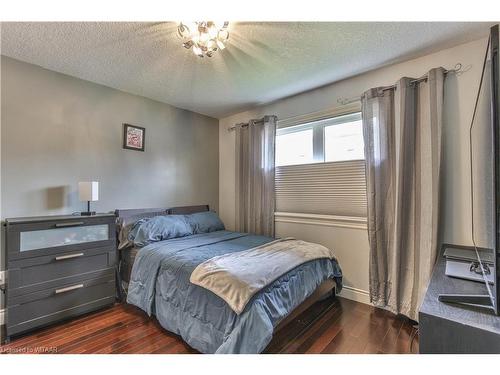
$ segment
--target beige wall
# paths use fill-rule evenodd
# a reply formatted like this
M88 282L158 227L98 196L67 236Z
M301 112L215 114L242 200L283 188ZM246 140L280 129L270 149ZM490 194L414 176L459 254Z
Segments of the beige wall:
M224 118L219 121L219 165L220 215L229 228L234 226L235 189L234 182L234 132L227 132L227 128L236 123L270 114L283 118L329 109L338 106L337 99L355 97L370 88L394 83L402 76L420 77L433 67L442 66L450 70L459 62L468 70L459 76L451 74L446 78L445 88L443 145L444 157L444 173L442 194L443 241L467 244L471 243L471 225L469 167L468 149L469 145L468 133L481 72L487 40L482 39L419 58L376 70L311 91ZM362 229L343 228L310 224L277 223L277 235L291 235L320 242L333 248L337 254L344 272L346 285L351 289L348 293L356 292L354 297L365 301L368 288L368 243L366 231Z

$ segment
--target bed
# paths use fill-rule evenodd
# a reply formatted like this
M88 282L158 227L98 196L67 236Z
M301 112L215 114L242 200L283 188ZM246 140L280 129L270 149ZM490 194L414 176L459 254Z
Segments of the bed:
M228 256L234 259L244 253L273 243L274 238L222 230L200 233L150 243L143 247L135 247L128 243L123 244L123 228L138 220L167 215L187 215L200 212L208 212L209 207L205 205L162 209L130 210L116 210L120 255L121 276L128 287L127 302L140 308L150 315L154 315L163 328L180 336L193 348L203 353L260 353L269 345L275 333L284 328L291 320L318 300L339 291L342 285L342 275L340 267L335 259L318 259L301 264L271 282L253 295L242 311L237 313L217 294L190 281L194 271L210 260Z

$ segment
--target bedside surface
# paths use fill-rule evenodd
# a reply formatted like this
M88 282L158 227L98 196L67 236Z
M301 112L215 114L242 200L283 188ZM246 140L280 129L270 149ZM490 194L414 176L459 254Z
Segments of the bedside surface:
M97 218L108 217L113 217L116 215L113 213L99 213L95 215L86 216L82 215L61 215L43 216L23 217L7 218L4 220L6 224L14 224L31 223L51 221L58 220L75 220L84 218L85 219Z

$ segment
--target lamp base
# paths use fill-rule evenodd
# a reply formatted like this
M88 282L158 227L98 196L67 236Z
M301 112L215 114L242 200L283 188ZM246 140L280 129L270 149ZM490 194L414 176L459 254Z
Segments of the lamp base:
M91 216L96 215L96 212L94 211L88 211L84 212L80 212L80 215L83 216Z

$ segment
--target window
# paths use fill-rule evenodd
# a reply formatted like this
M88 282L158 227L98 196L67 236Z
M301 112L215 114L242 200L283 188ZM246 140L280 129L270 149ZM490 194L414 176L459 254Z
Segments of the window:
M350 114L332 117L315 121L310 121L278 129L276 137L276 207L277 213L289 213L344 216L353 217L366 217L366 187L364 157L364 146L362 128L361 113L355 112Z
M278 129L276 139L276 166L296 165L314 163L343 161L364 159L364 146L362 130L361 113L356 113L339 116L290 127Z
M364 146L362 126L361 120L356 120L334 125L325 126L324 131L324 138L325 162L335 161L358 160L364 159Z
M297 131L283 134L276 137L276 165L292 165L311 163L314 161L313 156L313 132L312 128L307 130Z

